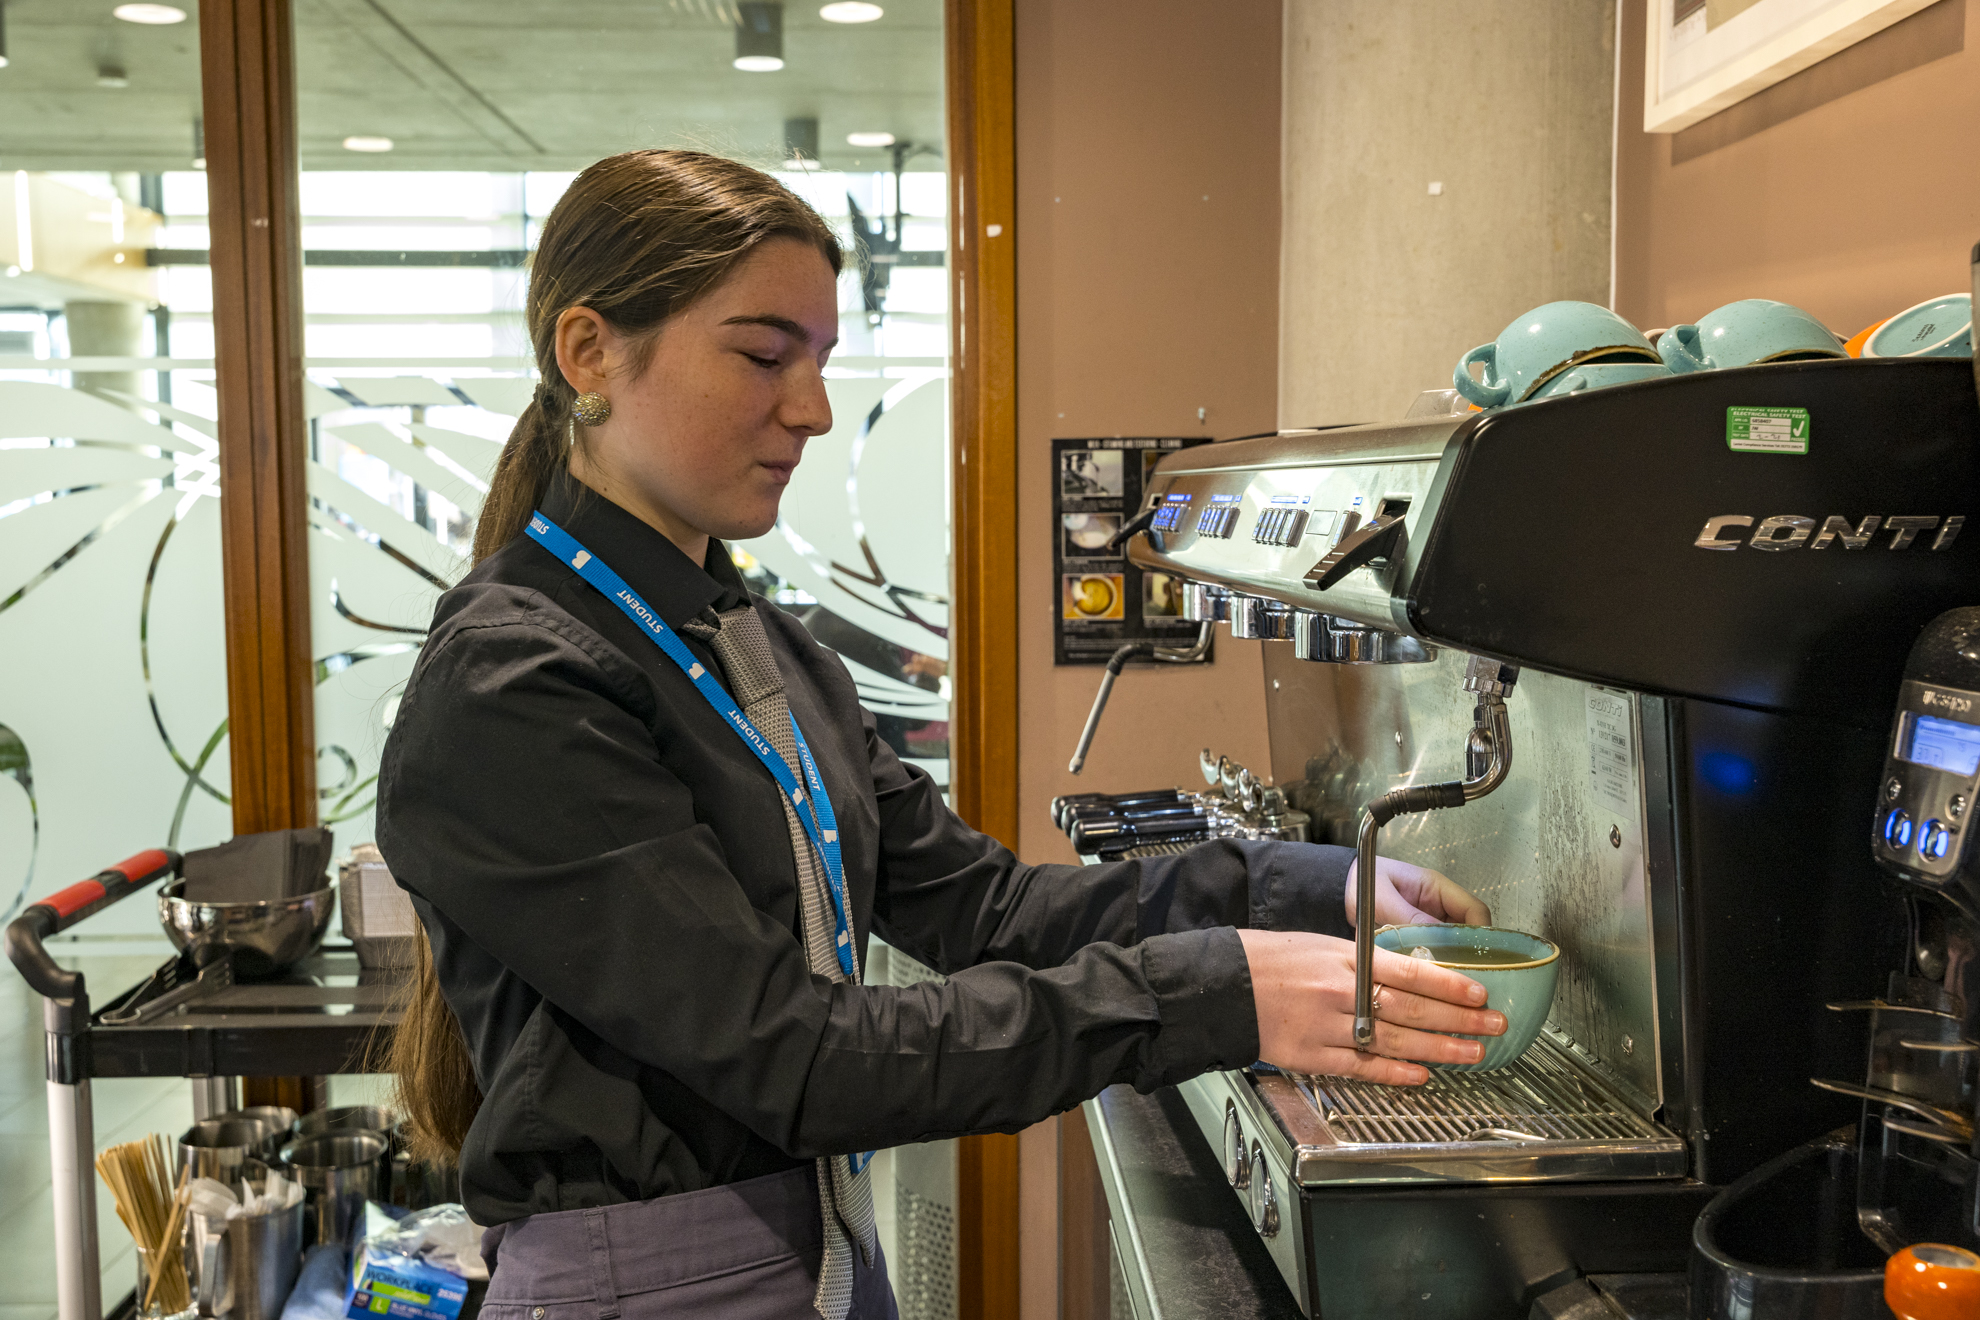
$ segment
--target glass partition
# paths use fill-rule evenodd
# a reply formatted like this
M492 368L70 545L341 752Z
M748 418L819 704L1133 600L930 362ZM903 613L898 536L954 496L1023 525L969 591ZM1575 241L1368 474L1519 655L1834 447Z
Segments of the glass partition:
M113 18L110 5L6 4L0 80L0 923L31 902L148 847L204 847L231 835L210 286L204 264L165 264L172 249L206 247L207 186L198 155L201 97L197 17L172 8L177 21L139 25ZM0 978L0 1238L9 1248L0 1276L0 1314L52 1316L56 1308L54 1220L39 1000L9 966ZM87 920L56 942L64 966L82 967L97 992L136 984L168 951L148 892ZM112 1079L94 1085L94 1129L98 1147L183 1128L192 1118L189 1088L177 1079ZM121 1298L136 1280L134 1246L106 1192L96 1202L103 1297Z
M149 846L200 847L231 835L209 279L204 264L170 264L172 248L206 246L206 186L198 155L200 95L196 21L136 25L66 7L8 7L6 68L0 72L0 629L0 921L35 898ZM149 901L131 901L83 924L81 935L159 934Z
M948 775L947 182L942 146L943 11L939 0L884 0L881 5L749 4L778 11L774 51L727 0L659 0L640 6L517 4L486 8L432 0L353 6L314 0L296 9L308 407L310 549L320 793L340 851L373 837L377 760L438 595L465 573L475 519L500 447L537 382L521 315L539 226L580 168L619 150L652 146L708 149L770 169L807 197L861 255L840 281L841 342L826 377L836 426L810 442L772 533L731 549L752 585L800 618L845 660L889 744L946 785ZM876 1163L876 1203L909 1320L954 1315L953 1148L944 1144ZM874 980L914 980L926 970L876 951Z

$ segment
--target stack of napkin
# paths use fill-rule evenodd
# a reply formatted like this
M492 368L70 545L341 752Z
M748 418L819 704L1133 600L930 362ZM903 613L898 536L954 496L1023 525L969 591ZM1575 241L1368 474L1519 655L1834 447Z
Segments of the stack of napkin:
M183 898L194 903L231 903L273 901L294 898L328 888L327 868L332 849L332 830L318 827L244 835L214 847L185 853Z

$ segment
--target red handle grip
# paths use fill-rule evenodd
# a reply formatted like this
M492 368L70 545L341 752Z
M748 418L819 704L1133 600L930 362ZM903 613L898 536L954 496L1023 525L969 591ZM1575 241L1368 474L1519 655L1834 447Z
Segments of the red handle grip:
M82 975L61 970L47 954L43 940L179 868L181 854L167 849L149 849L114 865L91 879L75 883L29 906L9 924L4 935L7 955L31 986L46 997L61 999L79 997L82 991Z
M179 863L179 854L163 849L149 849L114 865L90 879L72 884L34 905L48 908L56 918L55 931L64 929L175 869Z

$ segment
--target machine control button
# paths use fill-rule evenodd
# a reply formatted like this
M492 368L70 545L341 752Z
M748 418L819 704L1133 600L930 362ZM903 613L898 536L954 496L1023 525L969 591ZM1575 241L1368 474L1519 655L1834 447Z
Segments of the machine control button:
M1173 532L1181 530L1184 517L1189 508L1189 496L1167 499L1156 511L1150 525L1151 529L1166 532Z
M1900 796L1903 790L1903 783L1901 779L1893 776L1885 786L1885 792L1887 799L1894 800Z
M1963 816L1968 804L1967 794L1961 793L1954 793L1949 800L1947 808L1948 817L1955 821L1960 820Z
M1251 1171L1249 1203L1254 1226L1263 1238L1274 1237L1279 1229L1279 1214L1269 1167L1265 1162L1262 1149L1258 1142L1252 1142L1250 1157Z
M1913 822L1909 815L1900 808L1894 808L1886 816L1883 829L1883 838L1888 847L1896 851L1904 851L1910 844L1913 833Z
M1934 861L1944 859L1950 848L1953 831L1937 818L1926 820L1920 831L1918 847L1921 856Z
M1222 539L1229 539L1234 531L1240 510L1239 505L1232 503L1219 503L1205 508L1199 515L1196 528L1200 535Z
M1242 1190L1248 1187L1251 1164L1250 1156L1242 1126L1233 1103L1227 1100L1224 1130L1224 1163L1227 1179L1233 1187Z
M1304 534L1308 515L1306 510L1294 507L1272 506L1261 510L1253 529L1252 540L1256 544L1290 547L1297 545Z

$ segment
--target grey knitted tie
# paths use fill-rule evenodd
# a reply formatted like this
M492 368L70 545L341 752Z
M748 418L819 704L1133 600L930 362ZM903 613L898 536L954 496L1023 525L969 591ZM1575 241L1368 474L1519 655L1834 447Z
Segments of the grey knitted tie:
M761 620L752 606L744 605L718 615L719 627L699 618L686 623L681 630L709 645L727 678L727 687L747 718L769 740L802 784L803 778L783 682ZM854 1175L846 1155L816 1160L825 1248L813 1304L825 1320L844 1320L851 1304L854 1244L869 1267L875 1259L877 1241L869 1180L864 1170ZM826 871L787 796L779 794L797 865L797 876L804 941L810 971L836 982L848 980L836 957L836 925ZM854 977L858 979L858 950L853 947Z

